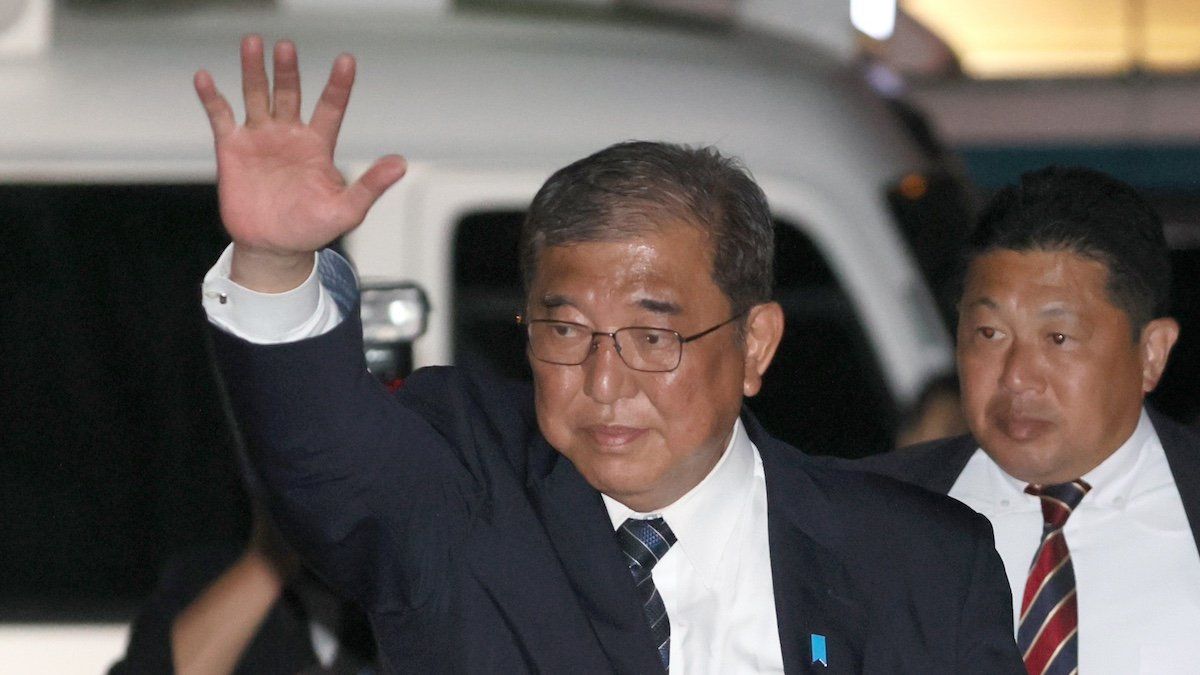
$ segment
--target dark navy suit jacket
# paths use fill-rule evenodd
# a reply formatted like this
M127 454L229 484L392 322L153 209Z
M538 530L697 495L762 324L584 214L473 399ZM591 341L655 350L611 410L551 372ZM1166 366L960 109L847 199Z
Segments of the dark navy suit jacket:
M942 494L948 493L971 457L980 446L972 436L966 435L933 441L854 461L850 465L902 480ZM1180 493L1187 518L1197 544L1200 545L1200 434L1196 430L1176 423L1152 408L1147 408L1149 416L1163 446L1176 486Z
M497 381L453 368L430 368L415 372L397 394L390 394L364 369L359 321L347 320L323 336L284 345L255 346L214 330L216 354L236 417L281 529L322 575L368 611L386 665L399 672L651 673L661 671L658 656L599 493L538 433L530 386ZM761 455L765 472L772 579L784 666L787 673L1024 673L1012 637L1009 589L985 519L954 500L871 474L832 468L768 436L748 412L742 418ZM827 665L812 662L813 635L826 638ZM346 304L342 315L356 317L356 307Z

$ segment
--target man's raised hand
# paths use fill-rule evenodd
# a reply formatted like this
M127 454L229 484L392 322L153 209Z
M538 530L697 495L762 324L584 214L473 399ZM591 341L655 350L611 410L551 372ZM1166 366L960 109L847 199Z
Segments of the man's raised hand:
M220 210L226 228L234 243L232 280L261 292L281 292L298 286L311 272L312 253L359 225L378 196L403 176L407 165L402 157L393 154L378 159L355 183L347 185L333 163L334 149L354 81L355 61L348 53L338 56L308 125L300 119L300 79L295 45L285 40L275 44L273 92L266 75L262 37L250 34L241 41L241 64L246 116L244 125L238 126L231 106L216 88L211 75L202 69L195 74L194 85L210 121L216 145Z

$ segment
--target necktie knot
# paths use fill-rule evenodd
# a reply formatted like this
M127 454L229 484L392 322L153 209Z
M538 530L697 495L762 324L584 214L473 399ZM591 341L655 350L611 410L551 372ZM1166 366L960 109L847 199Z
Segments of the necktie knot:
M652 519L626 519L617 532L618 540L627 557L627 562L633 572L648 573L669 550L672 545L677 542L676 536L660 516Z
M1051 529L1061 529L1070 515L1091 488L1089 484L1081 479L1077 479L1071 482L1047 485L1030 485L1026 487L1025 493L1040 497L1045 525Z

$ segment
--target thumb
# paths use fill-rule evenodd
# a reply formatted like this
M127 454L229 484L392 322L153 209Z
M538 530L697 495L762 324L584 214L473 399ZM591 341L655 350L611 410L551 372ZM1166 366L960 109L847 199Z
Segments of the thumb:
M342 197L344 206L353 216L355 222L361 222L370 208L384 192L404 176L407 169L406 159L399 155L387 155L379 159L361 176L345 190Z

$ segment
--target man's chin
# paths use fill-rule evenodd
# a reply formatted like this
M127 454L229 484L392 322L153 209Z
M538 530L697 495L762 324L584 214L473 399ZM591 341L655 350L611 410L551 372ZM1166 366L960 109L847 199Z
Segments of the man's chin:
M588 483L594 488L611 498L638 512L650 512L667 505L662 503L663 486L642 472L633 471L637 467L623 466L603 466L592 464L581 472Z
M614 498L622 494L635 494L645 488L645 482L637 470L636 463L628 457L615 456L608 454L589 454L585 462L575 461L576 467L592 487Z
M1074 477L1057 480L1056 471L1060 468L1056 459L1058 453L1052 439L1048 435L1034 439L1018 441L1004 434L998 434L989 441L981 441L985 451L1005 473L1024 482L1034 484L1045 484L1070 480Z

